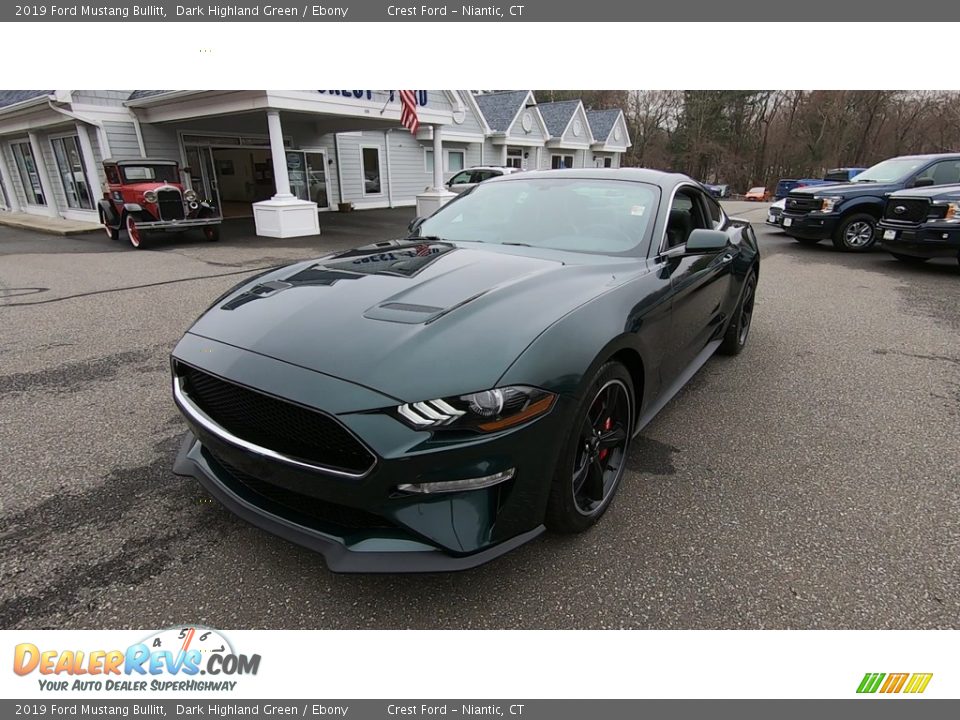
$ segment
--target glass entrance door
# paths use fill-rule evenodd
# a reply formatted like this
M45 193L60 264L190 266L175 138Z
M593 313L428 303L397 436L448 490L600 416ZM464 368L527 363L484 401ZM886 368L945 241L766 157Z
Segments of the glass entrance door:
M306 161L307 177L309 189L309 199L317 204L319 210L330 209L327 169L326 151L308 151L305 153Z
M199 194L203 200L211 203L220 210L221 202L212 148L208 146L188 146L185 148L191 179L191 184L195 192Z
M329 190L327 182L327 170L326 151L286 151L287 166L291 192L299 199L315 202L320 210L329 209Z

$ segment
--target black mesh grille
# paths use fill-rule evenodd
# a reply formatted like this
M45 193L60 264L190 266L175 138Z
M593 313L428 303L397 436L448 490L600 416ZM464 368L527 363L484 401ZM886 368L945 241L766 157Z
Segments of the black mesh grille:
M262 499L282 507L285 514L296 520L298 516L304 516L310 520L319 522L325 525L349 529L362 529L395 528L396 526L380 516L357 509L328 502L280 487L247 474L217 456L213 456L217 463L229 474L236 484L256 495L255 501Z
M821 209L822 201L811 196L797 196L789 195L786 200L785 212L794 213L806 213Z
M324 414L242 387L186 365L178 364L178 372L185 380L184 391L213 421L239 438L262 447L311 463L354 473L362 473L370 469L376 460L371 453L338 422Z
M883 218L897 222L920 223L926 220L930 209L930 204L927 199L905 198L890 198L886 204Z
M178 220L185 219L184 208L180 192L177 190L162 190L158 192L158 206L161 220Z

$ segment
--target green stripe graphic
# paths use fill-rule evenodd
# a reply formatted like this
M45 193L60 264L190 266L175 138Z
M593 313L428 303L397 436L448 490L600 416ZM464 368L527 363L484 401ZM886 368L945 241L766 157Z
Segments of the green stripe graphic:
M875 693L879 688L885 676L885 673L871 673L867 672L856 690L857 693Z

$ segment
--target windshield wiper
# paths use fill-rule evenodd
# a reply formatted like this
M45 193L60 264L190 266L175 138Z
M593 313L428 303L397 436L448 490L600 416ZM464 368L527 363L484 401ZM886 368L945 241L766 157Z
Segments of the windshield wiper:
M404 241L418 242L422 241L427 242L450 242L447 240L439 236L432 235L426 236L412 235L405 238L404 237Z

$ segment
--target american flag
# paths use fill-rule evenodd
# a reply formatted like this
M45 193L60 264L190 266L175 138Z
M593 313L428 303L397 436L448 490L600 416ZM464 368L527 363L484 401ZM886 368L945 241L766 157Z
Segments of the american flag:
M412 134L416 133L419 127L419 123L416 98L414 91L408 90L399 90L402 109L401 110L401 124L409 130Z

